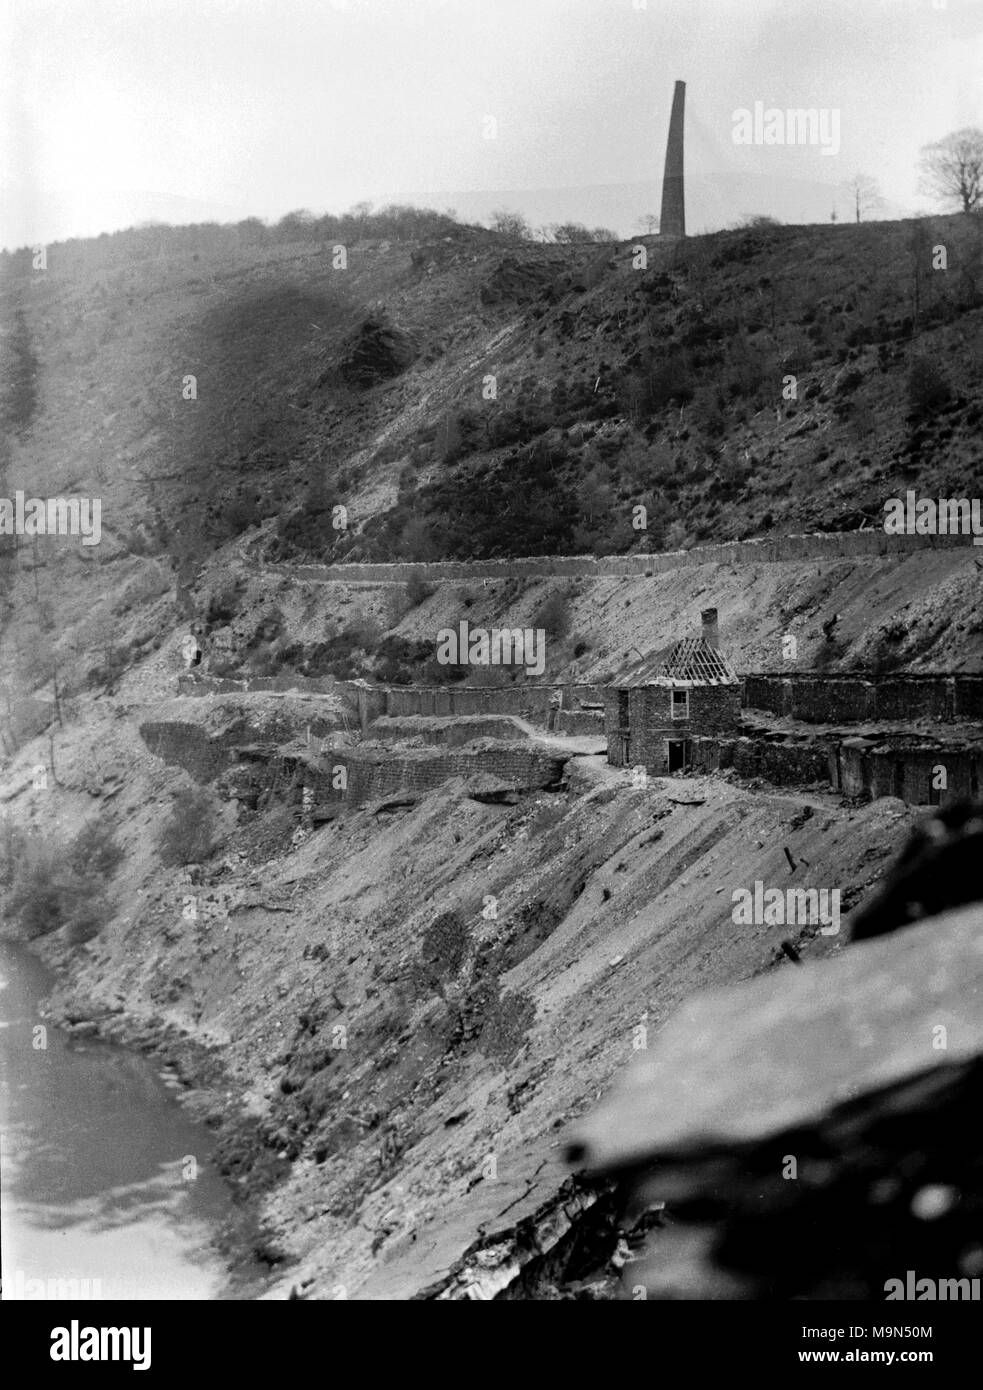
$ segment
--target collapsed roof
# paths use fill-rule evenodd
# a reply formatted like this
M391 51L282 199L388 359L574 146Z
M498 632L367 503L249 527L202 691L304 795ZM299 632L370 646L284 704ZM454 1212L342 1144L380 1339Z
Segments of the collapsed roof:
M712 646L701 636L678 639L662 662L659 656L648 657L628 668L614 680L613 685L620 688L650 685L704 685L739 684L739 678L730 663L720 650Z

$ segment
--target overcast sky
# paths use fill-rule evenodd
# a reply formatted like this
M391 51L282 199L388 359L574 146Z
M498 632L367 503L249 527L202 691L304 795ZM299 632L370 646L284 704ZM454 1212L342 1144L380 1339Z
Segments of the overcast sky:
M858 168L877 176L893 215L934 206L916 187L918 147L960 126L983 125L983 0L7 0L0 23L0 245L14 245L96 233L152 218L176 222L281 216L294 208L339 211L360 199L426 201L478 220L504 202L539 222L572 218L630 235L642 213L657 209L673 80L687 81L687 213L691 232L724 225L751 211L791 221L826 220L834 206L848 214L840 186ZM733 145L733 112L759 100L767 106L839 109L842 147L834 158L816 148Z

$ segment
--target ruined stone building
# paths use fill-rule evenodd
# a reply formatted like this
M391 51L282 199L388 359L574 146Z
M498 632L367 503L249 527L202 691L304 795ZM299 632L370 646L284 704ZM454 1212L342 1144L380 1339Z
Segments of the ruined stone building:
M702 615L702 635L679 639L662 663L650 657L628 669L605 691L605 728L608 762L614 766L633 767L641 765L654 775L665 775L683 771L693 763L692 739L706 735L724 736L736 734L741 725L741 685L733 668L719 648L717 609L706 609Z

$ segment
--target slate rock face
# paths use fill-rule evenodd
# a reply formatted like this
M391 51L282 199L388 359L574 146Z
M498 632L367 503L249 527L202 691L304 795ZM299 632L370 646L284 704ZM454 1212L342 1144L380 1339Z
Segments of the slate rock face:
M970 802L958 802L940 810L917 824L880 892L852 918L850 939L857 941L884 934L904 925L978 899L983 895L980 865L983 860L983 806Z
M623 1287L645 1286L648 1298L852 1299L885 1302L895 1279L907 1286L930 1279L934 1299L969 1298L983 1271L983 1154L972 1129L983 1099L983 1062L954 1066L944 1065L832 1108L817 1120L720 1153L667 1162L636 1184L633 1200L644 1208L654 1199L667 1201L670 1214L665 1230L651 1234L639 1259L624 1272Z
M377 312L368 315L343 347L339 369L343 379L351 385L366 388L399 375L409 367L417 357L418 347L413 337L395 325L386 315Z
M721 1149L816 1121L845 1100L895 1084L944 1063L950 1065L983 1056L983 907L973 906L847 949L835 957L803 964L800 969L774 971L741 985L707 991L686 1001L618 1089L580 1126L580 1154L594 1168L626 1167L652 1154L678 1153L710 1146ZM945 1027L945 1050L939 1048L937 1026Z
M580 1124L568 1148L568 1161L595 1174L620 1174L630 1211L667 1203L667 1225L623 1271L624 1296L676 1298L847 1298L885 1300L888 1288L904 1286L908 1299L925 1279L938 1298L970 1298L973 1279L983 1278L983 1148L975 1138L983 1088L983 904L977 903L907 925L898 904L890 929L890 902L926 901L911 868L927 856L937 868L937 848L962 844L975 833L976 815L929 818L883 887L874 939L855 941L838 955L690 998L615 1091Z

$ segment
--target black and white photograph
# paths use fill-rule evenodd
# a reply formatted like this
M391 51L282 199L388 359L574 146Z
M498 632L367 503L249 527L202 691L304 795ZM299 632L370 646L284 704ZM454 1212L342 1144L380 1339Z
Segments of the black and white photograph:
M0 1298L24 1307L20 1339L37 1363L186 1371L197 1303L249 1361L251 1335L312 1336L313 1316L277 1303L636 1302L631 1326L699 1366L753 1370L733 1339L742 1328L787 1376L812 1363L941 1366L980 1313L983 1261L983 0L9 0L0 34Z

